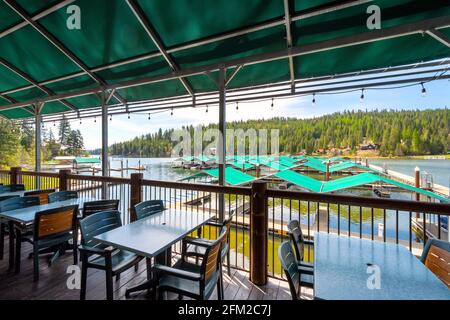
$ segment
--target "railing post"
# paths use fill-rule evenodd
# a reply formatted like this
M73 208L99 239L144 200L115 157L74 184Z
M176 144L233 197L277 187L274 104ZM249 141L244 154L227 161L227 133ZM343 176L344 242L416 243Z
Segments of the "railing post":
M252 184L251 204L252 202L250 218L250 243L251 247L250 264L250 281L257 285L265 285L267 282L267 252L268 230L267 198L266 193L267 183L262 181L257 181Z
M130 189L130 222L132 222L137 220L137 218L136 214L134 210L134 206L139 203L142 202L142 185L143 173L133 173L131 174L130 175L131 182Z
M22 173L21 175L22 168L20 167L11 167L10 172L10 184L21 184L22 182Z
M63 170L59 170L59 191L65 191L69 190L68 185L68 180L67 175L71 173L71 170L65 169L61 169Z

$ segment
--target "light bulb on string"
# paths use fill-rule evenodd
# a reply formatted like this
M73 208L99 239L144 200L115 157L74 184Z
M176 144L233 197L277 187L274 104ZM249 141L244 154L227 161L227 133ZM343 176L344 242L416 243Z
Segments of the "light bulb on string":
M274 103L274 98L272 98L271 103L271 108L273 111Z
M207 114L209 110L207 109L209 108L207 104L206 107L206 112Z
M236 111L240 110L239 109L239 106L237 101L236 103Z
M98 122L96 121L96 117L94 117L94 123Z
M112 121L112 114L110 114L110 119L108 120Z
M422 97L426 97L427 93L425 86L424 88L424 83L422 82L421 84L422 88L421 93Z
M364 89L361 89L360 103L362 104L364 101L365 97L364 93Z
M173 116L173 108L171 108L171 116Z
M128 119L130 119L130 112L128 112Z
M149 112L148 114L148 120L152 119L151 118L151 116Z
M53 126L55 127L56 126L56 122L54 120Z
M313 97L312 104L314 106L316 106L316 102L315 93L313 93Z

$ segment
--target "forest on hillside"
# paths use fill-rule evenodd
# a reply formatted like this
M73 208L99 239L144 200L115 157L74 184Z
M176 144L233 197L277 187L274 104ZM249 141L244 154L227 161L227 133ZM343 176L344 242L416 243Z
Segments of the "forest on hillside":
M450 152L450 109L438 109L436 110L408 111L379 110L370 112L358 111L350 111L332 114L310 119L285 118L281 117L264 120L253 120L227 123L227 128L241 129L245 130L250 129L279 129L279 140L280 152L291 153L305 152L311 154L319 150L338 152L345 149L351 154L356 152L362 143L371 143L380 145L379 156L396 156L444 154ZM120 156L143 157L169 157L175 142L170 141L173 130L160 130L156 132L140 136L129 141L113 144L110 149L111 154ZM189 126L180 129L186 129L193 133L196 128ZM217 125L209 125L201 129L217 128Z
M6 120L0 119L0 168L4 168L21 165L34 165L34 158L35 132L34 125L27 123L16 123ZM57 136L54 135L52 130L45 128L42 129L42 140L41 157L44 162L52 160L55 156L62 155L72 155L77 156L82 155L86 155L83 136L79 130L73 130L68 120L61 120L57 128Z

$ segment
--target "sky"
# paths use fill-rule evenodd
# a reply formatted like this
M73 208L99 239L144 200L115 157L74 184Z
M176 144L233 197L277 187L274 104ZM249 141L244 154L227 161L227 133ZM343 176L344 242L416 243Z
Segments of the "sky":
M283 99L275 99L273 111L270 101L251 103L240 102L238 111L235 103L228 104L226 117L227 121L233 121L255 119L267 119L278 116L302 118L310 118L347 110L402 109L429 109L444 108L450 105L450 83L447 79L425 84L427 96L422 98L420 85L410 87L385 90L374 90L366 89L364 95L364 103L360 102L361 91L348 93L316 95L316 104L312 105L312 96ZM195 125L214 123L218 123L218 107L210 106L207 113L205 107L197 108L175 109L171 117L170 110L166 112L152 115L150 121L147 114L131 114L131 119L126 115L115 116L109 123L109 144L125 141L141 135L154 132L159 129L178 128L187 125ZM84 137L85 146L87 150L101 148L101 119L83 119L81 126L78 120L71 121L71 129L79 129ZM56 133L56 127L51 123L45 126Z

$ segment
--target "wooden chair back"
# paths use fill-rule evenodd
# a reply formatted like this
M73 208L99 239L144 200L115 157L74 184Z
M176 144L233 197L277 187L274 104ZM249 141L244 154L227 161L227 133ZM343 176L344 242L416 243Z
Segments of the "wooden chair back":
M425 246L421 260L436 276L450 288L450 242L434 239L430 239Z
M47 190L43 190L29 191L24 193L24 196L35 196L39 197L40 201L40 204L48 204L49 202L49 194L53 193L57 190L53 189L45 189Z
M203 275L203 280L205 284L215 273L219 271L220 264L219 263L219 255L221 248L223 242L226 241L227 232L228 232L225 226L221 231L220 235L206 250L205 254L205 258L202 260L201 271Z
M76 222L76 216L78 209L78 205L69 206L47 210L36 213L34 225L34 240L37 241L47 238L51 237L55 237L67 234L75 230Z

